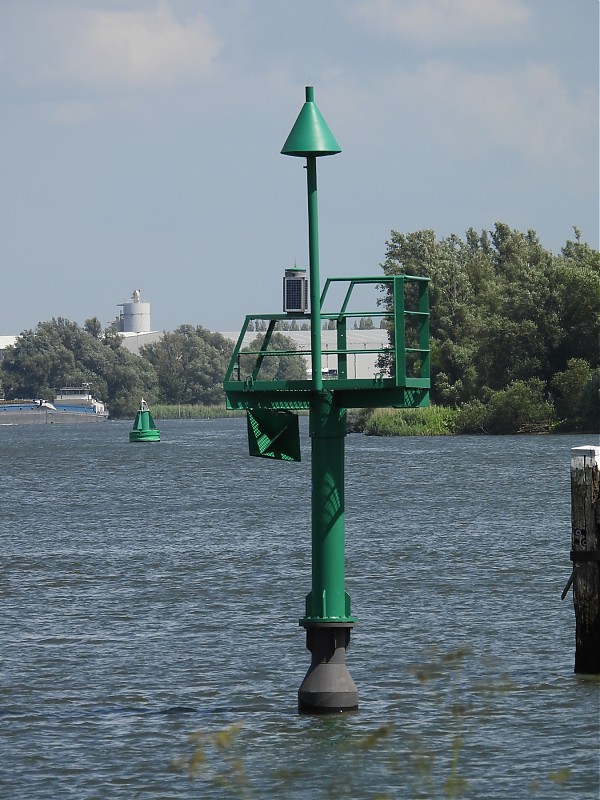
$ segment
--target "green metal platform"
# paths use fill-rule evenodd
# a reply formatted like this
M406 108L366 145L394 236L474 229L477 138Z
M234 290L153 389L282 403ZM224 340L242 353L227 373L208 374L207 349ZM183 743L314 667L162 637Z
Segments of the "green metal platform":
M400 275L388 277L327 278L320 300L321 310L325 304L330 287L335 283L347 283L347 289L339 313L320 313L320 320L335 320L337 327L337 348L327 350L328 355L336 355L338 360L337 376L323 381L323 390L334 392L336 408L364 408L387 407L407 408L427 406L429 402L430 372L428 278L417 276ZM305 322L311 319L311 314L260 314L247 316L238 339L223 382L229 410L271 409L300 410L310 408L315 386L313 379L294 381L261 380L261 368L267 358L274 357L283 358L301 355L312 358L312 350L282 350L271 347L271 339L279 321L294 319ZM393 329L393 346L374 349L347 347L348 320L366 316L386 319ZM365 284L380 286L391 285L392 309L347 312L354 289ZM389 355L392 374L387 376L383 370L368 378L348 378L349 357L356 354ZM251 322L267 320L268 326L260 350L254 351L241 350ZM411 308L406 308L407 286L414 287ZM253 362L250 368L242 368L242 359Z

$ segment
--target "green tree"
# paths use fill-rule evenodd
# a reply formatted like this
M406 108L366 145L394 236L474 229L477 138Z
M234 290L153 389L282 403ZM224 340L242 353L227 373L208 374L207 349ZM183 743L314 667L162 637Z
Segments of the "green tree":
M552 427L555 420L554 410L551 402L544 397L544 383L539 378L533 378L526 381L516 380L504 389L494 393L487 404L485 423L487 432L496 434L517 433L533 433L547 430Z
M288 353L288 355L279 355L265 356L260 369L259 380L303 380L307 379L306 362L303 356L292 354L297 348L294 340L282 333L273 332L266 352L272 352L276 351ZM252 374L256 360L256 356L244 356L243 352L256 352L260 350L265 336L257 336L242 352L240 359L240 371L242 377Z
M472 302L474 291L469 278L469 266L472 261L476 263L475 275L481 283L484 275L492 272L488 256L484 256L470 244L464 244L455 236L437 242L433 229L408 234L392 231L391 239L387 242L385 260L381 266L386 275L403 274L426 276L430 278L430 305L432 312L430 327L432 354L432 397L435 402L447 401L452 397L456 403L467 399L474 388L470 386L461 369L461 363L472 361L477 340L476 333L477 325ZM380 368L391 368L391 358L385 357L380 360ZM388 308L391 300L386 288L381 304ZM411 302L410 287L407 286L407 303ZM386 320L392 342L391 320Z
M566 370L555 374L551 382L551 390L557 414L563 428L570 430L585 430L590 413L588 409L590 394L588 387L593 383L593 372L588 363L583 359L569 359Z
M123 348L111 352L111 356L105 374L107 403L111 416L119 418L129 416L136 410L142 397L152 404L157 398L157 377L152 365L136 355L131 354Z
M456 431L462 433L510 434L543 432L552 429L556 422L553 403L545 397L543 382L536 377L526 381L516 380L504 389L491 393L486 403L476 399L462 405L456 419Z
M564 370L570 358L583 358L591 367L599 366L600 330L600 253L592 249L586 244L577 241L567 243L556 260L556 269L553 286L561 335L558 340L553 353L553 364L555 371Z
M590 432L597 432L600 418L600 368L596 368L593 372L590 380L583 393L581 401L581 427L583 431Z
M174 332L165 334L158 342L141 347L140 353L153 367L156 372L161 401L168 403L197 404L211 405L223 401L222 381L233 349L233 343L218 333L212 333L201 326L181 325Z
M354 329L361 330L370 330L375 328L375 326L372 317L362 317L358 320L355 320L354 325Z
M95 338L101 340L103 332L101 323L97 317L94 317L86 320L84 326L84 330Z
M101 346L75 323L59 317L49 322L39 323L35 330L28 330L23 332L12 347L7 348L2 365L2 369L8 397L42 397L52 399L55 389L69 385L79 385L84 382L90 383L96 389L95 383L98 373L94 368L97 363L96 356Z

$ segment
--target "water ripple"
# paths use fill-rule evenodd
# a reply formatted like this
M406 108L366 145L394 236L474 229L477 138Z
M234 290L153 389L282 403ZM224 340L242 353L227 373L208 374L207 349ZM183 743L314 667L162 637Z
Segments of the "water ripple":
M570 569L569 447L587 443L575 437L375 439L352 434L346 441L346 584L358 619L347 660L360 692L360 713L321 720L296 715L296 692L310 661L299 619L310 584L310 448L305 417L301 421L304 462L292 465L247 458L244 420L161 422L161 445L130 447L127 424L111 423L91 431L50 425L35 433L17 426L0 429L3 480L0 568L0 796L9 800L253 797L448 797L448 779L460 777L461 797L597 800L598 792L598 680L573 675L574 619L572 604L559 598ZM190 767L201 750L204 766L195 773ZM451 765L459 751L458 777Z

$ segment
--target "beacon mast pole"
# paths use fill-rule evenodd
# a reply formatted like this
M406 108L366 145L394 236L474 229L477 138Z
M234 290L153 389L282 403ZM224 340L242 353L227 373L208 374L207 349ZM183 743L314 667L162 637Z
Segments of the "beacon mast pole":
M309 416L311 443L311 466L312 488L311 510L312 546L312 588L306 599L306 612L300 623L307 631L307 647L312 655L311 664L299 690L298 699L299 711L306 713L332 713L358 708L358 692L345 664L345 654L355 620L350 611L350 599L345 590L344 447L346 409L336 408L334 392L324 389L321 367L322 355L316 158L342 152L314 102L314 88L306 86L306 101L282 150L282 154L306 157L308 206L309 268L310 289L312 386Z

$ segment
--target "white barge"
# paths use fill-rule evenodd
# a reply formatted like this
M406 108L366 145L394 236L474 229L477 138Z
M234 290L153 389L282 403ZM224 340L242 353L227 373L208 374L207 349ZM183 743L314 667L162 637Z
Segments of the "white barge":
M31 424L95 423L107 421L109 415L103 403L92 396L88 386L80 387L65 387L57 391L52 403L43 399L33 400L0 400L0 425Z

